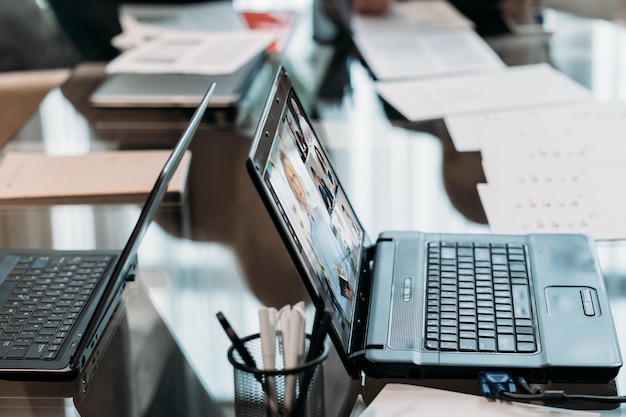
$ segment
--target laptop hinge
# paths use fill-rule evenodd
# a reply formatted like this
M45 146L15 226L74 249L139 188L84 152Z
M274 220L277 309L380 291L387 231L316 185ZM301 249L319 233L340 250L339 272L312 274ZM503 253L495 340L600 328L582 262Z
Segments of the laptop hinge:
M376 245L371 245L365 249L362 260L361 277L359 284L355 309L355 321L352 330L350 353L351 360L363 355L365 336L367 329L367 312L369 308L369 302L370 298L373 261L376 250Z

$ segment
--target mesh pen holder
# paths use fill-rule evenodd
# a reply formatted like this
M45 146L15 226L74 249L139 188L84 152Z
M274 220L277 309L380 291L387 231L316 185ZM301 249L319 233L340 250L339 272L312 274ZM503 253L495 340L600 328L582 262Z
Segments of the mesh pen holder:
M323 375L323 363L328 354L328 348L325 344L321 354L312 360L296 368L284 369L283 352L279 349L280 339L277 335L275 358L275 370L269 370L261 369L263 361L260 334L254 334L242 339L242 341L257 365L257 369L247 366L232 345L228 351L228 358L234 368L235 400L235 412L237 417L289 417L293 416L314 417L325 417L325 409ZM307 335L305 343L308 351L311 336Z

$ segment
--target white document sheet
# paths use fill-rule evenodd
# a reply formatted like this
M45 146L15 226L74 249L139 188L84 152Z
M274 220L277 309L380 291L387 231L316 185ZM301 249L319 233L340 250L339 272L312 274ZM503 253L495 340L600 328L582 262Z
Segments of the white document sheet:
M590 101L594 99L590 91L546 64L535 64L509 68L505 70L484 72L465 75L443 77L435 79L388 82L376 82L376 88L381 97L411 121L424 121L464 114L478 114L508 109L512 111L541 106Z
M383 30L366 26L356 31L355 42L357 47L371 71L378 80L388 80L408 78L426 77L479 71L503 69L505 65L490 47L472 29L439 31L421 31L400 26L387 28Z
M481 152L483 169L488 183L493 185L500 184L513 186L531 184L601 184L613 181L621 181L626 185L626 165L623 160L626 153L626 142L623 135L610 138L590 135L584 138L579 137L546 139L542 138L533 138L509 140L500 140L492 139L486 142Z
M244 19L233 8L233 1L215 1L185 4L122 4L118 9L118 14L122 28L122 33L113 38L112 44L120 50L125 50L170 30L179 31L226 31L247 29Z
M277 35L276 31L254 30L240 30L242 31L206 32L169 31L149 41L144 42L113 59L106 67L108 73L164 73L216 75L232 73L261 53L275 40Z
M353 20L354 40L365 61L377 79L382 80L441 75L504 68L505 64L484 40L473 31L471 22L446 1L409 1L401 3L393 2L390 13L380 16L371 16L357 15Z
M395 25L402 25L414 27L421 29L437 29L448 28L465 29L474 27L473 22L457 10L451 3L446 0L408 0L410 1L392 2L390 9L384 16L377 16L357 15L355 23L368 22L372 24L378 23L389 27L391 21Z
M626 238L626 196L622 191L626 182L626 166L622 160L626 152L626 143L622 137L607 138L590 135L585 138L576 137L566 138L519 138L512 140L491 139L483 143L482 164L488 184L479 184L478 190L492 233L562 232L587 234L597 239L617 239Z
M460 151L479 151L485 149L487 143L506 142L522 139L541 139L545 142L559 139L588 138L626 137L626 103L613 101L609 102L600 102L592 101L587 103L562 106L538 108L534 107L510 112L494 112L466 115L454 115L445 118L445 123L456 149Z
M572 417L600 417L599 413L583 411L568 410L560 408L539 406L519 403L508 403L497 401L490 401L481 396L453 392L439 389L399 384L387 384L360 416L365 417L454 417L458 416L469 417L547 417L551 416Z
M607 181L602 183L578 183L573 185L553 184L540 184L511 186L507 184L478 184L478 191L492 232L508 234L529 233L584 233L597 240L626 239L626 199L621 191L624 186L623 181Z

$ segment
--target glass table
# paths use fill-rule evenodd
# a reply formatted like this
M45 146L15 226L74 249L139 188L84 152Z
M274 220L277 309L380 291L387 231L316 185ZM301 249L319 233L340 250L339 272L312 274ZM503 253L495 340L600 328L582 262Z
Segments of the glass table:
M129 284L114 322L101 342L98 358L83 379L66 384L1 382L0 415L79 415L160 416L233 415L233 373L226 354L230 344L214 314L222 310L240 336L258 332L257 309L263 305L279 307L309 298L296 270L246 172L245 159L278 59L271 56L252 85L240 118L233 124L203 123L191 145L192 161L186 194L178 205L163 207L140 246L137 278ZM314 44L305 21L280 59L290 73L314 121L316 131L328 147L343 184L370 237L388 229L411 229L429 232L489 232L489 228L476 191L476 183L484 181L479 152L457 153L441 121L425 124L410 123L399 117L376 96L371 75L348 47ZM188 112L180 109L126 113L90 108L87 97L104 77L104 62L80 65L65 85L50 92L31 119L3 149L47 152L53 154L75 154L111 149L167 148L176 140L187 120ZM547 9L543 21L551 36L506 35L487 40L509 65L546 61L587 87L600 98L625 99L624 28L605 21L580 18ZM0 206L0 243L2 247L121 248L140 210L135 204L97 205L92 204ZM347 376L336 353L331 347L324 373L328 416L357 415L387 381L366 379L364 388ZM597 242L622 346L626 344L626 241ZM412 381L467 390L477 389L457 381ZM625 376L623 371L616 381L619 392ZM621 408L602 413L621 416ZM314 314L309 303L306 315Z

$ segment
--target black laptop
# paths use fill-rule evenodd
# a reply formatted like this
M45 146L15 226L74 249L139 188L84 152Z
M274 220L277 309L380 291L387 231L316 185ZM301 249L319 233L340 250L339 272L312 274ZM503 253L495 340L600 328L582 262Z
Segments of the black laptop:
M593 241L584 235L554 234L512 235L423 233L416 231L391 231L380 234L375 242L370 242L339 181L328 156L306 117L286 72L280 68L269 93L247 162L250 174L287 246L316 307L332 312L331 337L349 373L356 378L362 375L385 378L475 378L480 371L508 371L534 382L557 381L607 381L615 377L622 364L619 346L605 287Z
M145 202L131 235L122 251L64 251L4 249L0 250L0 357L0 378L10 380L71 380L77 377L87 362L112 315L119 301L126 282L131 278L137 263L137 249L165 194L170 181L181 161L202 119L215 88L213 83L205 94L165 164Z

